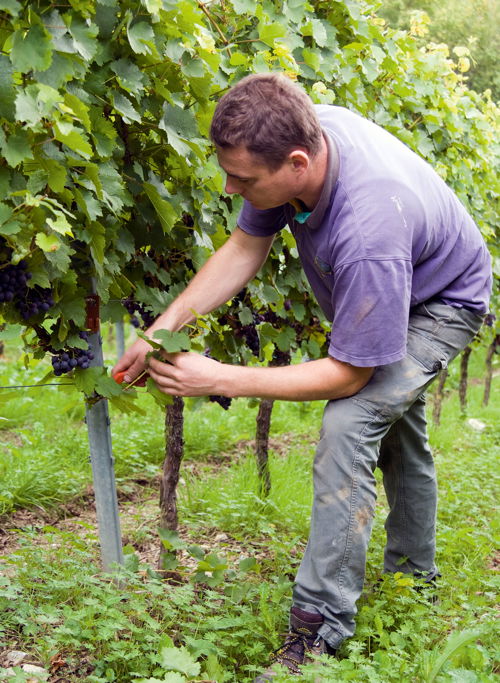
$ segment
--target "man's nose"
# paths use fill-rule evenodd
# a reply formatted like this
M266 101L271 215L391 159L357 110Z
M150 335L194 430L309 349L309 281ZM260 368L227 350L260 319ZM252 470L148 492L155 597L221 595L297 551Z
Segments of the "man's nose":
M239 189L236 182L235 181L228 178L226 178L225 188L225 192L228 194L234 194L239 192Z

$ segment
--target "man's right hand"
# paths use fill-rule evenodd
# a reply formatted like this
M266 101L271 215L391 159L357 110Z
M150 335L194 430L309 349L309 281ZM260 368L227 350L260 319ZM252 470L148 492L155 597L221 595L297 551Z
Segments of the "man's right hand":
M142 339L138 339L122 356L112 370L112 377L119 373L125 373L123 379L124 383L130 384L146 370L146 354L152 350L152 346ZM147 382L147 377L145 374L141 379L136 382L136 386L142 386Z

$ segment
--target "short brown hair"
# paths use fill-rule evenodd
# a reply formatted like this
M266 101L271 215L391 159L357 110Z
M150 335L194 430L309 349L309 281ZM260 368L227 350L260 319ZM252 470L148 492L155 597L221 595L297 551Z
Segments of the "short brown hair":
M321 148L322 131L312 101L300 87L284 75L277 73L252 74L244 78L231 88L219 101L211 124L210 137L215 144L222 148L244 146L272 169L277 169L284 163L289 153L296 147L303 147L314 157Z

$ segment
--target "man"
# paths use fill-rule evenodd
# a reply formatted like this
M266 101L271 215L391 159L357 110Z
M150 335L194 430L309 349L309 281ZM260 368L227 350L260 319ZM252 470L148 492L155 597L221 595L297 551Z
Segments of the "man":
M363 586L366 552L376 497L374 468L381 467L389 504L384 571L405 571L429 581L436 577L435 550L436 482L433 462L427 440L423 393L432 380L472 340L487 310L491 283L490 259L480 232L454 194L426 162L381 128L344 108L314 105L297 85L279 74L263 74L246 77L223 96L216 109L211 129L220 165L227 175L226 192L241 194L245 201L235 231L147 333L160 329L178 330L193 319L192 310L204 315L230 299L256 274L269 253L274 235L288 223L295 237L301 261L313 290L333 329L327 358L285 367L242 367L219 363L195 353L166 354L170 364L151 359L147 370L162 392L186 397L213 394L303 401L327 399L314 468L314 499L309 540L294 586L289 635L273 660L299 676L301 664L315 653L333 653L354 631L355 605ZM148 343L139 339L115 367L131 380L144 370ZM259 683L271 680L276 673L271 668L255 680Z

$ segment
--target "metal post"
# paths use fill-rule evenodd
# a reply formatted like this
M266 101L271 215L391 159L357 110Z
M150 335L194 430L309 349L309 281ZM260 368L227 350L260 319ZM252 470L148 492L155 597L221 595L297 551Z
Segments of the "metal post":
M107 400L100 397L94 404L90 398L86 404L86 419L90 451L99 537L100 539L102 564L105 571L110 571L114 564L124 564L121 540L121 535L114 469L114 460L112 452L111 434ZM88 335L89 346L95 358L91 361L91 366L103 366L102 340L99 331L99 324L98 317L90 318L92 324L88 325L92 332Z
M120 321L115 324L116 339L117 351L118 358L121 358L125 351L125 340L124 325L123 321Z

